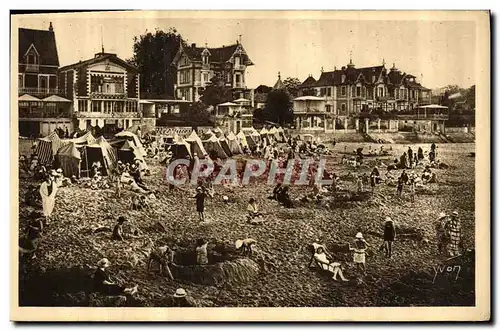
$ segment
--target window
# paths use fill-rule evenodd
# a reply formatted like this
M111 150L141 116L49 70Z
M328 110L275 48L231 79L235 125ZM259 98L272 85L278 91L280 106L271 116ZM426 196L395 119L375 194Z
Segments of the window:
M18 88L23 88L24 86L24 81L23 76L24 75L20 74L18 76Z
M235 67L240 66L240 58L239 56L235 56L234 60L235 62L235 66L237 66Z
M346 95L346 86L341 86L341 95L344 96Z
M331 105L327 105L325 106L326 112L331 112L332 106Z
M322 96L326 95L326 88L321 88L320 91L320 96Z
M345 74L344 76L343 74L341 77L341 82L344 83L346 78Z
M360 97L361 95L361 88L362 87L358 86L356 88L356 96Z
M342 103L344 104L341 104L341 111L344 112L346 111L346 104Z
M378 87L378 97L383 97L384 95L384 88L382 87Z
M241 81L241 75L237 74L235 76L235 80L238 85Z
M204 55L203 58L203 63L204 65L208 65L209 61L207 60L209 59L207 55Z
M191 82L190 81L190 71L188 70L184 70L180 72L180 83L182 84Z
M356 92L356 88L357 87L353 86L351 88L351 97L354 97Z
M327 96L331 96L332 94L332 88L328 87L330 88L327 88L326 93L327 91Z
M101 112L101 101L92 101L92 112Z
M39 78L39 87L43 89L44 89L48 88L49 84L48 79L49 81L48 76L44 76L40 75Z
M203 73L203 80L204 82L208 82L209 81L208 74L209 73Z
M372 83L375 83L376 77L374 76L372 76Z
M29 54L27 57L27 64L35 64L37 63L36 58L37 57L33 54Z

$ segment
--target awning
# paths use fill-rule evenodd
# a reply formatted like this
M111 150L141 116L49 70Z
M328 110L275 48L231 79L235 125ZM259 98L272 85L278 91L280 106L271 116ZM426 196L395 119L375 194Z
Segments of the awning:
M41 101L41 100L35 97L28 94L25 94L21 96L17 99L20 101L32 101L37 102Z
M236 104L231 102L228 102L220 104L217 106L239 106Z
M52 95L48 97L47 97L42 100L44 102L65 102L70 103L71 101L65 98L56 95Z

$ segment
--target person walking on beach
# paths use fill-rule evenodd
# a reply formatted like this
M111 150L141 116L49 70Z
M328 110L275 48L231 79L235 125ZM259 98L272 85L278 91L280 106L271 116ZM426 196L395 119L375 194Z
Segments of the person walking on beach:
M392 254L392 247L394 240L395 242L396 233L395 226L393 221L390 217L386 217L384 227L384 244L385 256L389 258L391 258Z

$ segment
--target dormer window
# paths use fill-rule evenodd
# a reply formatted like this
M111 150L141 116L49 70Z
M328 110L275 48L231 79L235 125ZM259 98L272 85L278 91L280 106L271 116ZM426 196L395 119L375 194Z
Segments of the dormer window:
M240 58L239 56L235 56L234 60L235 64L235 66L239 66L240 64Z
M206 65L208 65L209 61L209 59L208 55L203 55L202 60L203 60L203 64Z
M35 54L29 54L27 57L27 64L36 64L37 62L37 60Z
M346 76L343 74L341 77L341 82L344 83L345 83Z
M376 77L374 76L372 76L372 83L375 83Z

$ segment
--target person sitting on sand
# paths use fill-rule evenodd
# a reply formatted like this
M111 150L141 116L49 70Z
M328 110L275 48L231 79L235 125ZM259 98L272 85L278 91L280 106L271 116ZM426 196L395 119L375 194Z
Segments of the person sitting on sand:
M252 256L253 250L253 246L257 244L256 240L251 238L247 238L243 240L236 240L235 244L235 248L236 250L241 252L242 255L248 256Z
M198 265L204 265L208 264L208 252L207 250L208 240L202 239L198 239L197 241L196 254L196 261Z
M288 185L284 185L280 191L277 196L277 201L281 204L286 208L293 208L293 204L291 199L289 195L289 187Z
M250 222L250 223L255 220L262 217L263 216L262 213L259 212L257 203L256 202L254 198L250 198L249 201L247 208L248 215L247 218L248 222Z
M421 177L423 182L425 183L429 181L431 179L432 175L432 170L431 170L429 165L426 165L422 175Z
M281 183L277 183L272 192L272 195L268 197L268 199L275 200L277 200L277 198L280 193L282 189L282 187Z
M130 174L133 178L136 184L141 188L146 191L150 191L149 190L142 179L141 171L139 169L135 164L132 164L130 168Z
M315 249L314 258L323 270L333 273L333 280L337 281L337 275L340 276L341 280L345 282L349 280L343 276L343 272L341 268L341 264L337 262L331 262L332 259L331 256L327 255L324 247L320 245Z
M199 306L197 302L194 299L187 295L187 293L184 289L180 288L178 288L175 292L172 297L172 306L175 307L195 307Z
M124 294L134 295L138 290L138 285L128 288L123 287L116 284L111 279L109 275L106 270L111 264L107 258L103 258L97 262L97 268L93 276L94 290L101 293L105 295L126 295Z
M123 231L123 222L124 224L127 220L125 217L121 216L118 219L117 223L114 228L113 230L112 239L115 240L122 241L124 240Z
M359 271L361 271L364 275L366 272L365 264L366 260L366 251L367 249L370 245L365 241L361 232L358 232L355 237L354 248L350 248L351 251L354 251L354 262L356 265Z

